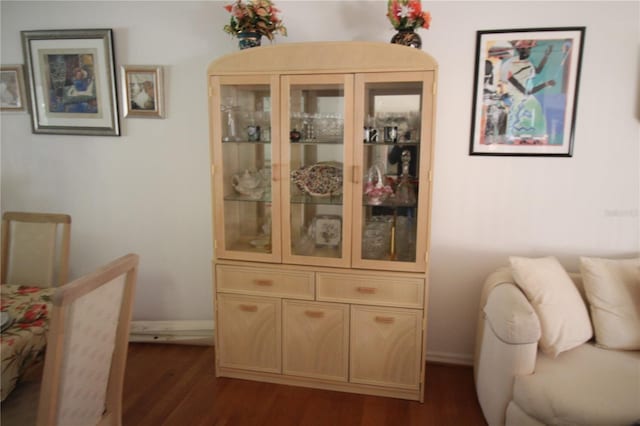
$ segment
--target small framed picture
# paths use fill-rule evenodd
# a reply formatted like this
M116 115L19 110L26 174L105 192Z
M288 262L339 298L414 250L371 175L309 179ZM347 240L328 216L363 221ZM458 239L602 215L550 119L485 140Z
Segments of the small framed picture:
M321 247L336 247L340 245L341 239L341 217L333 215L321 215L314 218L315 240L316 246Z
M123 99L123 107L124 117L163 118L164 114L163 74L162 67L153 65L146 66L140 65L126 65L121 67L121 76Z
M25 90L22 65L2 65L0 68L0 110L9 111L25 111Z

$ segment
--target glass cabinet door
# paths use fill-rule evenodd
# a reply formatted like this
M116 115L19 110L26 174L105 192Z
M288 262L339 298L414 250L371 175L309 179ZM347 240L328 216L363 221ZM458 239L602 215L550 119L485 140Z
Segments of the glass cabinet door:
M271 77L213 77L212 86L217 93L214 97L212 129L214 141L213 164L215 235L217 256L225 258L273 262L280 260L279 216L278 207L279 189L274 171L277 167L279 152L276 141L279 133L276 125L278 117L276 97L278 93L278 80Z
M424 108L431 108L431 83L433 78L430 73L396 73L392 74L359 74L356 79L356 109L355 116L356 128L361 129L362 135L356 138L354 160L358 163L354 199L354 223L358 223L354 230L354 266L383 268L392 270L421 271L426 267L426 228L428 217L428 202L431 124L423 119L430 120L431 114L425 114Z
M347 179L351 177L352 155L350 142L352 138L353 75L302 75L282 77L282 117L281 121L282 139L283 176L289 179L289 185L283 185L283 257L286 262L293 263L332 266L349 266L351 252L351 200L352 188Z

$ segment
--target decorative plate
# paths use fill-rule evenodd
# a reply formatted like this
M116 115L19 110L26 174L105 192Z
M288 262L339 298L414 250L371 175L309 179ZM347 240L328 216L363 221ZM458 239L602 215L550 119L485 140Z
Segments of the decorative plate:
M291 176L292 180L300 190L312 196L319 197L326 197L338 195L342 194L343 172L341 163L333 162L320 162L312 165L304 166L291 172Z

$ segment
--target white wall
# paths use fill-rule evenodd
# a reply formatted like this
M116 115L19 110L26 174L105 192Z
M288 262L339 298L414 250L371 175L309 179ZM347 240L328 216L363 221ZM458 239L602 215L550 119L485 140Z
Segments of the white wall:
M432 30L422 30L423 45L440 63L434 191L428 348L431 357L468 362L473 351L477 303L483 279L496 266L507 264L507 255L557 255L569 270L578 267L578 255L621 256L638 254L640 234L638 219L640 176L638 105L640 6L638 2L424 2L433 15ZM73 215L71 273L74 278L127 251L141 254L141 268L134 310L135 320L206 320L212 318L210 260L212 256L211 237L207 103L205 71L210 60L237 50L236 41L221 31L228 17L221 2L61 2L1 1L1 63L23 63L19 31L39 29L104 28L114 29L116 64L162 64L166 71L166 120L121 119L122 137L32 135L28 113L3 113L1 119L1 203L3 210L58 211ZM469 157L468 149L476 31L486 29L552 27L557 26L587 26L573 158ZM277 1L290 35L277 43L325 40L367 40L387 42L394 33L386 19L386 1L345 2Z

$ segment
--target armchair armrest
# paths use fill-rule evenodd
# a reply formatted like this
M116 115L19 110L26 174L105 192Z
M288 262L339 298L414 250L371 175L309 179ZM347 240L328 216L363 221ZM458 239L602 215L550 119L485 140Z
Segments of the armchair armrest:
M533 308L520 289L513 284L509 283L504 283L495 286L491 292L483 309L485 320L498 339L505 343L512 344L520 344L537 343L541 335L541 329L539 320Z
M513 385L515 376L534 373L537 354L538 340L541 334L539 319L526 297L515 284L510 268L500 268L486 279L482 292L478 315L478 323L474 364L474 375L478 399L484 415L489 425L504 425L506 409L513 396Z

